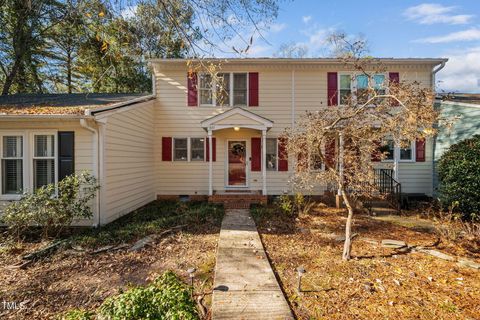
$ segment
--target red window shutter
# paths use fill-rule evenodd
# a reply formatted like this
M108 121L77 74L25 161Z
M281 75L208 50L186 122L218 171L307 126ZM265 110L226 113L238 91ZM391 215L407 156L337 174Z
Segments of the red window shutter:
M172 161L172 138L170 137L162 137L162 161Z
M338 77L337 72L328 72L327 77L327 92L328 98L327 105L330 106L334 106L338 105Z
M278 171L288 171L288 156L286 148L286 144L287 142L286 138L279 138L278 141Z
M194 107L198 106L197 82L198 81L197 74L198 73L193 72L189 72L187 75L187 79L188 95L187 100L188 98L188 106L190 106Z
M375 144L376 148L374 152L372 153L371 157L371 161L374 162L380 162L381 160L381 152L380 154L381 142L379 141L374 141L373 143Z
M328 164L332 167L335 166L335 145L336 143L335 138L329 138L326 140L325 147L325 159Z
M212 162L215 162L216 160L216 138L214 137L212 137ZM209 140L207 136L206 141L206 156L205 158L207 162L208 162L210 158L209 155Z
M261 171L261 138L257 137L252 137L251 140L251 171Z
M389 81L392 83L398 83L400 82L399 73L397 72L390 72L389 75Z
M258 72L252 72L254 73L249 73L249 105L250 107L259 105L259 76Z
M423 138L419 138L421 139L416 139L416 161L419 162L425 162L425 139Z

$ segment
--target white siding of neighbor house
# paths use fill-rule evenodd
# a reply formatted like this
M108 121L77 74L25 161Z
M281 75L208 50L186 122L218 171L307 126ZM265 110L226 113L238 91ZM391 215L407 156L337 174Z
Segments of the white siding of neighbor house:
M77 174L85 170L92 172L94 167L93 150L93 137L91 132L81 127L78 120L31 120L23 120L1 121L0 124L0 131L4 132L13 131L17 132L20 131L30 132L41 131L75 131L75 170ZM77 225L93 225L93 219L89 220L85 219L74 223ZM4 206L8 205L12 201L4 201L0 200L0 215ZM92 206L95 217L96 211L96 206Z
M154 134L154 113L153 100L131 106L113 113L107 116L104 131L105 137L104 150L104 179L102 197L102 211L101 224L105 224L146 204L155 199L154 178L154 146L156 142Z
M156 152L155 165L155 193L161 195L204 195L208 193L208 162L181 162L175 161L165 162L161 160L161 137L207 137L207 132L199 126L201 121L230 109L226 107L187 107L187 68L154 63L157 96L154 121L156 140L154 144ZM349 71L343 64L333 65L284 65L280 66L268 65L268 60L264 65L224 64L221 72L259 72L259 107L246 107L246 109L274 122L273 126L267 133L267 137L277 137L303 114L307 111L316 111L327 106L327 72L336 72ZM400 178L404 192L431 194L432 146L431 142L427 142L426 151L426 163L400 163ZM217 139L217 159L213 166L213 189L220 191L225 190L226 139L243 138L247 139L247 151L250 158L250 139L254 136L261 137L261 131L245 129L236 132L232 129L225 129L212 133ZM400 81L417 81L426 87L431 87L431 77L432 65L398 65L387 66L390 72L400 72ZM292 162L290 158L289 165L289 172L279 172L267 171L267 186L268 194L281 194L291 189L288 183L292 169ZM262 182L261 172L249 172L249 190L261 190Z

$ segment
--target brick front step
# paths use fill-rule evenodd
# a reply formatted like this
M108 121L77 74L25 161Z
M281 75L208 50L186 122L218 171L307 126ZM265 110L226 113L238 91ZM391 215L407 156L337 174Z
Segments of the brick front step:
M209 196L208 201L214 203L223 203L226 208L230 208L241 209L249 208L251 204L267 204L267 196L256 194L213 194L215 195Z

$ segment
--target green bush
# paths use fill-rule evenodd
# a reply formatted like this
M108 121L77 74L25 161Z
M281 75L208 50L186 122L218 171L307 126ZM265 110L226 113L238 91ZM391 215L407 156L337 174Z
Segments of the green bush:
M471 139L467 139L451 146L442 156L438 164L438 171L440 183L439 194L441 203L444 209L454 209L462 214L463 218L469 220L475 220L479 219L480 209L480 135L474 135Z
M37 226L41 227L43 236L47 236L53 231L60 232L62 228L70 225L75 218L91 218L93 214L91 208L90 202L94 198L99 187L95 177L86 172L80 174L68 176L56 184L49 184L38 189L33 193L24 195L21 200L13 202L6 208L2 217L2 222L9 226L10 231L19 238L28 229L32 226Z
M145 287L140 287L132 288L121 294L107 299L100 308L100 315L108 319L114 320L127 319L180 319L184 320L193 319L199 319L195 304L191 297L189 288L171 271L167 271L152 284Z
M282 195L277 198L275 204L284 214L289 215L297 216L301 214L308 214L311 209L313 204L301 193L297 193L293 196L287 195Z
M62 315L59 319L64 320L90 320L94 319L94 314L91 312L79 309L75 309L68 311Z

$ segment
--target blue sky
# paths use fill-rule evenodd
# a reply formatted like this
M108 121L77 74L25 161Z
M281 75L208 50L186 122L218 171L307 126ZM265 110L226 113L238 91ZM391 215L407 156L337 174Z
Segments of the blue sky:
M405 0L352 0L348 1L298 0L291 1L287 0L281 2L279 15L268 31L263 33L268 43L257 37L248 56L273 56L281 44L291 42L300 44L308 48L308 55L313 57L324 56L327 52L325 48L325 36L332 30L341 30L349 34L362 34L368 39L371 55L379 57L445 57L450 59L446 67L439 75L439 87L447 91L480 92L480 0L435 1L429 2ZM231 42L235 44L235 38Z

